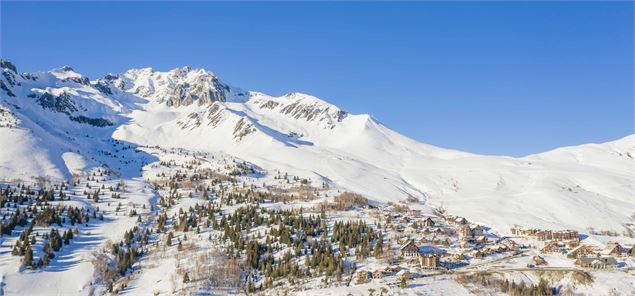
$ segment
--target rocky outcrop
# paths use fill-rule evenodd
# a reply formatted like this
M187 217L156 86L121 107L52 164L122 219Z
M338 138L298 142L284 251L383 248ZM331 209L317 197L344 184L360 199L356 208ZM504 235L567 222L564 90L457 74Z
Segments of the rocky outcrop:
M11 70L13 73L17 73L17 69L13 64L8 61L1 59L0 60L0 68L5 69Z
M35 94L29 95L29 97L36 98L37 102L44 108L69 115L73 112L79 111L78 109L68 93L64 92L57 96L46 92L39 95L39 96Z
M133 93L139 96L150 99L173 107L186 106L193 104L197 104L202 106L209 105L215 102L223 102L227 101L228 94L231 92L231 88L219 81L217 77L211 72L200 69L193 69L189 67L184 67L165 72L156 72L150 68L142 69L134 69L117 76L111 75L104 77L103 81L108 85L112 85L124 91Z
M1 90L5 91L8 96L15 97L15 95L7 86L2 79L1 81L0 79L0 90Z
M102 127L111 126L114 124L112 122L106 119L100 118L92 118L81 115L79 116L70 116L69 119L73 121L98 127Z

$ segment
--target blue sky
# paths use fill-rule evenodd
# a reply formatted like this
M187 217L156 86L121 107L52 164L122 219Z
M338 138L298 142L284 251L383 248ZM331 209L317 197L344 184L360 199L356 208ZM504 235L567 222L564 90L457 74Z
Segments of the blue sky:
M335 104L352 113L369 113L391 128L425 143L478 153L520 156L544 151L561 146L613 140L634 132L633 77L633 4L629 2L552 2L518 3L506 2L324 3L138 2L105 3L101 2L30 3L1 1L1 56L15 63L21 71L45 70L68 64L91 78L136 67L149 67L165 70L185 65L210 69L231 85L276 95L297 91L312 94Z

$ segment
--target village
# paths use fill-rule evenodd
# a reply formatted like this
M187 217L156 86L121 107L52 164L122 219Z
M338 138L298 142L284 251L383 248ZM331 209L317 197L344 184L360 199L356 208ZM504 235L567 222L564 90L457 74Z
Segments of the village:
M103 248L93 262L96 278L92 283L100 291L113 295L127 291L186 294L204 291L219 291L266 295L302 294L323 289L352 289L366 295L376 291L387 294L443 284L473 292L483 289L521 295L541 291L545 294L558 294L570 288L546 276L552 271L574 278L580 286L593 285L593 278L605 272L615 272L629 276L635 266L635 252L632 239L626 244L610 240L602 244L575 230L538 229L513 226L506 235L481 223L470 222L467 218L450 214L444 208L430 208L416 201L382 204L373 202L358 194L342 190L324 182L278 170L266 171L254 165L229 156L155 147L143 147L148 152L161 159L144 167L144 179L157 195L148 199L136 198L135 187L111 174L107 168L98 168L46 190L41 185L2 184L2 232L9 237L4 243L28 270L44 269L55 260L51 238L59 236L65 242L54 250L73 250L73 238L87 236L92 222L98 227L106 221L125 221L117 233L126 233L117 247ZM510 280L507 276L516 272L540 274L540 283ZM67 204L75 206L80 220L77 226L71 212L61 207ZM55 218L44 221L38 215L53 208ZM168 276L170 280L157 285L142 285ZM225 262L226 269L214 269L215 262ZM31 234L29 223L37 226ZM196 260L211 257L216 261Z

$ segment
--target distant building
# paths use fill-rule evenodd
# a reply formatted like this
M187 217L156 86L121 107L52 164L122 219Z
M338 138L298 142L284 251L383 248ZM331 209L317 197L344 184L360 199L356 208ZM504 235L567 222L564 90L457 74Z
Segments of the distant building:
M552 231L551 234L551 239L554 240L560 241L571 240L577 240L579 239L579 235L578 231L572 230L564 230L560 231Z
M613 268L617 267L617 261L612 257L580 257L575 261L575 265L577 265L584 268L603 269Z
M440 263L440 259L439 255L435 254L425 254L420 256L419 257L419 263L421 267L421 268L432 269L439 267Z
M372 272L372 278L375 279L379 279L384 277L385 276L390 275L391 272L389 270L383 269L380 268Z
M435 224L435 222L429 217L427 217L427 218L423 220L422 225L428 227L434 226Z
M580 243L580 240L578 239L573 240L565 241L564 243L566 247L571 249L574 248L578 247Z
M587 245L579 245L579 246L573 249L568 253L567 252L567 257L573 259L581 257L588 257L595 256L599 253L598 252L594 247Z
M400 254L405 257L414 257L419 255L419 248L413 240L410 239L400 247Z
M473 252L472 255L475 258L482 258L484 257L484 253L479 250L477 250Z
M452 254L450 258L454 261L460 261L465 259L465 256L463 254L459 253L455 253L453 254Z
M361 283L365 283L369 281L371 279L372 275L369 271L363 270L356 272L356 277L358 282Z
M517 226L511 228L512 234L521 236L534 237L539 240L544 240L542 241L551 240L562 241L575 240L579 240L579 233L574 230L561 230L557 231L537 229L524 228Z
M601 251L600 254L604 256L616 256L620 257L628 255L626 251L619 243L615 242L609 242L606 248Z
M476 225L478 226L472 228L467 224L463 224L465 225L462 225L459 231L459 236L460 236L462 240L470 242L485 243L487 242L487 238L484 236L484 232L483 228L479 225Z
M467 219L463 218L465 217L458 217L454 220L454 224L461 225L469 224L468 223Z
M412 279L412 274L406 269L404 269L400 271L396 274L398 280L400 280L405 279L403 280L408 280Z
M484 229L479 225L475 226L477 227L472 228L472 235L476 237L476 236L480 236L484 235Z
M506 239L502 241L501 244L508 248L510 251L515 252L519 252L520 249L518 245L515 241L508 239Z
M551 241L549 242L545 242L544 246L541 250L540 248L540 253L544 254L555 253L562 253L563 251L563 249L558 246L557 242Z

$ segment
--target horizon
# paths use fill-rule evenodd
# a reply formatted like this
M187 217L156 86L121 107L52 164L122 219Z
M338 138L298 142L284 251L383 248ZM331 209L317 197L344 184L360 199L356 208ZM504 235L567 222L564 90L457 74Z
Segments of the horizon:
M20 72L46 71L67 65L92 79L134 68L150 67L163 72L187 65L212 71L223 81L233 86L277 96L292 92L306 93L324 100L354 114L370 114L388 127L408 137L427 144L479 154L521 157L562 147L613 141L633 134L632 13L632 3L396 3L325 3L164 3L46 3L2 2L2 43L0 56L16 65ZM204 16L204 8L219 8L226 12L209 21L194 17L182 17L186 13ZM222 42L199 40L211 32L230 41ZM60 21L56 10L74 12L68 21ZM157 12L152 16L139 16L134 13L143 10ZM183 40L171 42L160 33L173 37L179 34ZM467 19L476 22L469 25L448 22ZM115 50L119 39L129 53ZM298 28L291 28L281 15L289 18ZM384 17L384 26L376 25L376 17ZM330 43L342 46L330 53ZM442 26L444 30L429 30L430 26ZM104 43L95 32L113 42ZM120 28L134 31L117 35ZM119 22L108 23L113 14ZM594 24L586 21L591 17L598 21ZM58 36L71 36L71 42ZM531 23L540 17L542 24ZM413 20L424 15L426 20ZM351 17L351 10L360 13ZM323 24L328 18L333 24ZM226 31L215 31L220 26Z

